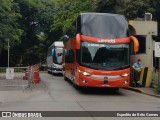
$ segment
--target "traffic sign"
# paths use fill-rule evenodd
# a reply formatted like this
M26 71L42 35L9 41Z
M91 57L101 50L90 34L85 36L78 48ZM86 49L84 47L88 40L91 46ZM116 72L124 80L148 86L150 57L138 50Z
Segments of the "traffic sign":
M7 68L6 71L6 79L14 79L14 68Z
M160 57L160 42L155 42L155 57Z

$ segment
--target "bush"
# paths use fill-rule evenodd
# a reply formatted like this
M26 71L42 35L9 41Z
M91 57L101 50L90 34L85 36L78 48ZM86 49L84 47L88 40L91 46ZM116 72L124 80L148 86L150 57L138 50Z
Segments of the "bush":
M155 87L155 89L159 95L160 93L160 84L156 84Z

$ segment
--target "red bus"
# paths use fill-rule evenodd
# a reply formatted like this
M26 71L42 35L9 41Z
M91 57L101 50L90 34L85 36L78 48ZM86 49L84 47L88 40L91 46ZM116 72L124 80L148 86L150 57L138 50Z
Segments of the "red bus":
M128 24L126 20L123 15L103 13L83 13L76 19L76 34L75 38L69 38L64 44L64 58L63 62L64 76L65 80L69 79L73 82L74 86L79 87L108 87L117 90L120 88L124 88L129 87L130 81L130 61L131 39L134 44L134 52L138 51L139 44L137 39L134 37L129 35Z

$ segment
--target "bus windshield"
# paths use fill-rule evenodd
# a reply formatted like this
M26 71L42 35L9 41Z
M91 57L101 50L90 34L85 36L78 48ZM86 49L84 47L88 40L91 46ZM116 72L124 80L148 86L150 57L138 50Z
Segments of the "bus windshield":
M62 63L62 56L63 48L55 48L55 53L53 57L53 63L61 65Z
M129 44L101 44L97 43L87 42L82 41L81 44L81 58L80 63L84 66L95 69L110 70L118 70L126 68L130 67L129 66Z

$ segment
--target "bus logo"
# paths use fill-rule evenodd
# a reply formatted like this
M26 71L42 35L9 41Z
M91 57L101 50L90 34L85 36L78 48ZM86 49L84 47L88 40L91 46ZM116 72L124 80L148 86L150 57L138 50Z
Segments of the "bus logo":
M103 39L98 40L99 43L115 43L117 41L114 39L107 39L109 40Z
M104 77L104 80L108 80L108 77Z

